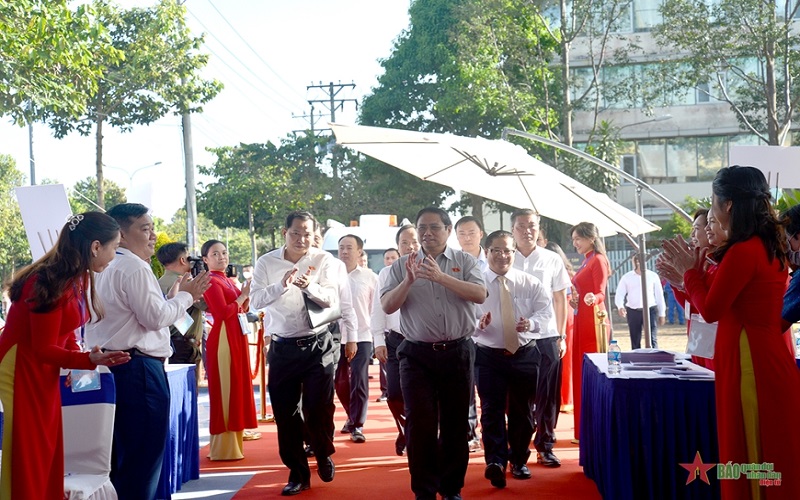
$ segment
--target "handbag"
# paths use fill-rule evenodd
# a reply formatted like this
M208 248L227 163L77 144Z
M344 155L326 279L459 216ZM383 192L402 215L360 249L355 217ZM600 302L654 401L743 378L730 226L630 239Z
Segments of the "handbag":
M311 329L315 329L321 326L328 324L341 318L342 316L341 309L338 301L333 305L329 307L325 307L321 306L312 300L307 294L303 293L303 298L307 314L308 323Z

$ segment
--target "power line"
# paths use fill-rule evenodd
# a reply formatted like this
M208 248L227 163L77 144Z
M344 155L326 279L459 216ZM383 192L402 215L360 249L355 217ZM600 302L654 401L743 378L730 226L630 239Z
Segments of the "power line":
M211 0L208 0L208 2L225 22L234 32L239 38L261 62L282 82L295 94L302 99L306 98L300 95L295 88L283 79L280 74L275 71L260 55L241 35L225 17L219 9L215 6Z
M291 114L292 110L284 105L284 104L277 101L271 96L266 93L247 79L241 77L241 80L251 86L255 90L268 99L277 105L290 112ZM208 46L206 46L207 50L212 53L212 55L216 56L219 61L235 73L238 72L212 49ZM250 100L248 94L243 92L240 88L233 83L230 84L235 88L236 88L246 96L248 100L255 105L255 101Z
M192 16L209 35L221 45L224 50L225 50L251 74L255 77L257 81L273 92L279 97L291 105L294 105L294 103L277 91L259 76L232 51L192 12L188 11ZM251 84L255 88L263 95L277 104L291 112L291 109L287 108L284 104L280 103L260 89ZM240 77L244 80L241 74L224 61L218 54L215 54L220 60ZM206 44L206 48L213 53L213 50Z

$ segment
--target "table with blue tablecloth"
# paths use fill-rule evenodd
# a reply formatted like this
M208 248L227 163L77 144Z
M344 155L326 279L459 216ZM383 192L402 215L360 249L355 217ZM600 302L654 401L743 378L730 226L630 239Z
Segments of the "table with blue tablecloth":
M180 490L182 484L190 480L199 478L199 433L196 378L196 365L169 365L165 366L170 392L169 436L162 466L162 471L157 490L157 499L171 499L171 494ZM2 445L2 436L3 414L0 408L0 448ZM84 398L95 396L90 393L78 393L73 397Z
M157 489L157 499L171 499L171 494L180 490L182 484L190 480L199 478L199 434L197 396L196 377L196 365L179 364L181 365L166 365L166 370L170 392L169 442L167 442L161 476Z
M721 497L715 469L709 472L710 486L698 478L687 484L689 472L679 464L693 462L698 451L704 464L718 462L714 389L713 380L681 380L673 376L660 376L652 372L625 372L620 375L607 375L607 354L588 354L584 356L580 443L580 462L586 476L594 480L602 496L616 500L658 498L699 499L715 499Z

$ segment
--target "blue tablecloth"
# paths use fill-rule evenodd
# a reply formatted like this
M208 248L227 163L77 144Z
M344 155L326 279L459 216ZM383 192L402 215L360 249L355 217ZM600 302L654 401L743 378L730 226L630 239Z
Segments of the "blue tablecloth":
M674 378L646 379L630 379L607 376L606 354L586 354L583 363L583 376L580 445L580 462L587 477L594 480L603 498L619 500L657 498L697 499L720 498L720 492L715 470L709 472L710 485L698 479L687 485L688 471L678 464L692 462L698 450L704 463L716 463L718 458L713 381L681 380Z
M171 494L180 490L182 484L190 480L199 478L199 435L195 365L169 365L166 367L171 399L170 406L170 424L169 437L162 467L162 472L157 491L157 499L171 499Z

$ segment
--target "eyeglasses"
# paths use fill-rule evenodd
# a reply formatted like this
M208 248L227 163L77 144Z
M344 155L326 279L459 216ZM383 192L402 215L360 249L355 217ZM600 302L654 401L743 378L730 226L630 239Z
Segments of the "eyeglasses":
M497 255L508 256L512 255L515 251L516 250L510 249L490 248L489 251L493 254Z
M416 227L417 231L421 234L425 233L429 230L432 232L438 232L442 231L445 227L446 226L438 225L434 224L434 225L427 226L429 225L420 225Z

